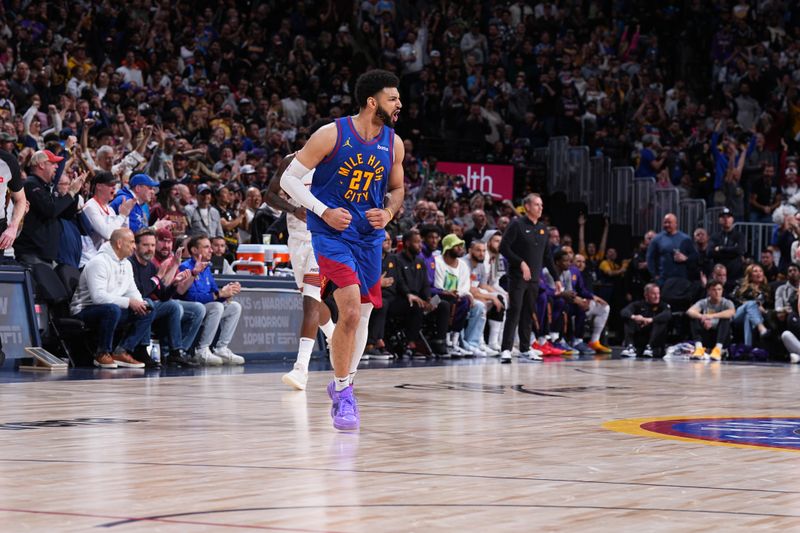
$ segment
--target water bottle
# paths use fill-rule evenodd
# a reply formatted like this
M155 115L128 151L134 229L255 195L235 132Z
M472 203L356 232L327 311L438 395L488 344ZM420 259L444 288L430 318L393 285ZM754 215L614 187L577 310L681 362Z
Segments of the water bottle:
M160 362L160 344L157 342L152 342L151 340L150 353L150 357L156 362Z

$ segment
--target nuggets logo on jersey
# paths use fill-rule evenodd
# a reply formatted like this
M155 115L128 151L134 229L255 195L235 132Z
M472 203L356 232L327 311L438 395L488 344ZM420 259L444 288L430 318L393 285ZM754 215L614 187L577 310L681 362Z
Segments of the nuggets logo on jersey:
M347 189L344 194L345 200L358 203L369 200L370 190L370 186L373 181L379 182L384 178L385 168L381 162L376 156L371 154L367 158L360 151L341 163L337 173L339 176L349 180Z

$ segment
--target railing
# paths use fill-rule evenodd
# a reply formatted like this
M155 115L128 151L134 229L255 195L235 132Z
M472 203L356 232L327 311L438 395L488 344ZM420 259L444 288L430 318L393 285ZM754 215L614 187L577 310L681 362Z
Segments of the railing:
M648 231L652 229L656 229L660 226L652 227L653 213L653 203L655 187L655 178L637 178L633 180L631 205L630 212L630 222L633 234L637 236L643 235Z
M679 191L675 188L656 188L653 194L653 211L652 216L651 229L661 228L664 217L668 214L673 213L677 218L679 211Z
M589 164L590 168L590 173L589 198L587 204L590 213L599 214L606 213L610 210L611 194L610 187L611 163L610 158L600 156L590 158Z
M568 137L551 137L548 144L548 184L550 192L569 192L569 175L567 171L567 162L569 145Z
M725 208L724 206L722 207L714 207L706 209L704 226L710 236L720 231L721 227L719 223L719 216Z
M751 223L739 222L734 224L734 229L743 234L745 238L746 248L746 253L754 257L756 261L760 261L760 252L771 243L773 233L776 225L771 223Z
M627 224L629 221L629 215L631 207L632 186L634 179L634 169L631 167L616 167L611 170L611 193L609 213L610 222L614 224Z
M591 180L591 165L589 148L585 146L571 147L567 150L568 188L568 195L571 200L585 203L588 205L591 194L590 190Z
M705 200L699 199L685 199L680 201L679 226L681 230L691 236L696 228L700 227L704 227L706 208Z

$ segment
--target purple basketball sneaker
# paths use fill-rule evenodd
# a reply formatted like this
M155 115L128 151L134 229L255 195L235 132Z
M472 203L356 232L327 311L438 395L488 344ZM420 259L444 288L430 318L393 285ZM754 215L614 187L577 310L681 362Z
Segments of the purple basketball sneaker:
M352 385L338 392L335 389L335 383L332 381L327 388L327 392L333 403L331 410L331 415L333 419L333 424L336 429L343 430L354 430L359 428L359 415Z

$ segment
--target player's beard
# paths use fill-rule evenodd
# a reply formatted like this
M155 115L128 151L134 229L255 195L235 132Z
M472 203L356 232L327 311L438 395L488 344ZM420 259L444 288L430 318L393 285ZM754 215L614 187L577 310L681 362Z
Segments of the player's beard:
M376 111L376 115L386 126L390 127L394 127L394 121L392 118L392 113L387 113L381 106L377 106Z

